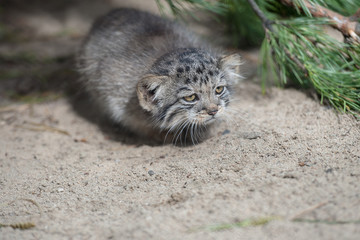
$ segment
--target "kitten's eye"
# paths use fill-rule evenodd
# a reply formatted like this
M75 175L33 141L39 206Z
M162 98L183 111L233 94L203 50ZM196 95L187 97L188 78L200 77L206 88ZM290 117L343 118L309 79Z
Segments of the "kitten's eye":
M192 95L184 97L184 101L185 100L189 102L193 102L192 101L196 100L196 94L192 94Z
M220 86L216 88L215 91L217 94L221 94L224 90L224 86Z

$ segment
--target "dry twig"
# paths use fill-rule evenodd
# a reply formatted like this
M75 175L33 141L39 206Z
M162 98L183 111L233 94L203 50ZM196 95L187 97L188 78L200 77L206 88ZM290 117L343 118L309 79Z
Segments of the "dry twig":
M305 210L304 210L297 214L293 217L292 216L291 221L294 221L298 219L302 216L310 212L327 204L328 202L329 201L326 201L322 202L311 207Z
M28 124L20 125L16 125L16 127L25 129L33 131L38 131L43 132L45 131L58 133L63 134L69 136L71 135L67 132L67 131L53 127L45 125L40 123L28 122Z
M327 18L331 20L332 25L331 26L338 30L346 37L351 37L360 44L360 23L356 21L356 20L360 14L360 8L352 17L346 17L338 13L319 5L313 4L305 0L304 0L304 4L309 10L312 16L317 17ZM285 5L298 8L302 10L301 6L295 5L294 1L290 0L280 0Z

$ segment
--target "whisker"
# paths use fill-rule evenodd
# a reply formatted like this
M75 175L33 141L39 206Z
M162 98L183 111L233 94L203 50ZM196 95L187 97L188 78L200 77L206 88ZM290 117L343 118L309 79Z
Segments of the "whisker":
M183 130L185 126L186 127L188 123L188 121L184 121L181 125L180 124L174 135L173 140L174 144L175 146L179 138L180 137L180 141L181 141L181 137L180 136ZM174 138L175 138L175 142L174 143Z
M172 131L173 133L175 128L176 130L173 137L172 142L174 141L175 136L177 132L186 121L187 120L186 116L185 116L181 118L176 120L176 121L168 130L165 136L164 141L165 142L167 138L167 137Z
M195 135L194 128L195 124L195 120L192 120L191 125L191 139L194 146L195 144L196 136L193 135Z

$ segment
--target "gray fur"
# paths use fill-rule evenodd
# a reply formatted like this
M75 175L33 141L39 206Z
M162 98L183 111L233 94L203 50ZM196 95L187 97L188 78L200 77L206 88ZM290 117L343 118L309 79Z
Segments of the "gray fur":
M117 9L96 21L83 45L78 58L79 71L83 74L82 82L107 115L116 122L120 123L134 132L141 135L154 138L163 138L168 134L173 135L175 141L183 135L194 142L201 138L200 133L207 126L223 115L230 100L230 93L231 87L239 77L239 70L240 60L238 54L223 57L181 25L148 13L130 9ZM196 100L190 103L183 98L196 94ZM224 86L224 91L220 94L215 93L215 89Z

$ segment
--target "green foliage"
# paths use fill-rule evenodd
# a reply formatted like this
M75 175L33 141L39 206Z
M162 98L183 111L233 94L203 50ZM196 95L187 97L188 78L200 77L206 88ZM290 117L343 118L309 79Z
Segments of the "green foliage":
M264 86L269 73L277 69L279 78L278 77L279 84L284 84L290 79L301 86L314 88L319 94L322 102L327 101L337 109L344 112L349 112L355 115L359 116L360 108L360 44L352 42L347 43L337 40L325 33L324 29L331 24L329 19L320 19L312 18L303 1L297 0L298 6L301 6L306 16L288 17L287 19L273 18L274 22L272 31L268 30L263 43L262 58L264 62L262 70L262 85ZM317 1L313 0L312 2L337 10L347 15L352 15L360 6L360 1L354 0L347 3L353 7L351 9L340 1L334 0L325 2L321 0ZM268 0L269 3L276 1ZM267 9L262 9L265 13Z
M228 32L232 39L233 45L238 47L243 46L253 46L260 45L264 36L264 30L260 21L253 12L247 0L221 0L217 1L199 0L156 0L158 6L162 13L164 13L164 2L166 2L174 16L181 17L190 15L196 19L198 18L192 12L199 10L211 12L218 21L224 22L227 27Z
M190 8L191 9L204 9L211 12L222 15L226 13L225 12L226 6L223 4L219 2L214 3L204 0L155 0L161 12L164 13L164 6L163 2L166 2L170 8L171 11L173 15L178 16L183 16L187 14L191 14Z
M325 98L335 107L340 110L353 112L360 110L360 72L359 67L360 61L360 47L338 41L330 37L323 31L322 26L328 24L328 20L317 19L295 18L274 25L275 32L268 32L267 38L263 44L263 58L272 53L273 58L266 57L267 65L262 69L265 77L268 70L274 71L273 67L277 62L277 67L280 77L281 83L286 83L288 77L296 81L303 86L315 88L321 96L321 102ZM263 82L267 78L263 77ZM297 62L293 60L296 58Z
M232 37L234 46L252 46L261 44L262 40L264 37L264 30L261 23L260 19L255 16L250 6L246 0L224 0L220 1L227 6L223 16L223 18L225 21L229 32Z

